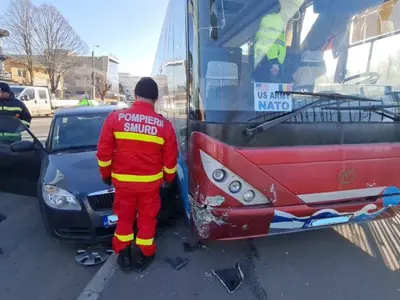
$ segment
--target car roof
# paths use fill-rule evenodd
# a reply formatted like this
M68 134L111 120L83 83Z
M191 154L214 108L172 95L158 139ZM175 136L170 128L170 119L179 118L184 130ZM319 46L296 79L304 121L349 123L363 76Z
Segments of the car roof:
M99 106L72 106L74 107L61 108L57 109L54 115L55 117L64 116L69 116L90 114L103 113L109 113L119 109L115 106L111 105L101 105Z

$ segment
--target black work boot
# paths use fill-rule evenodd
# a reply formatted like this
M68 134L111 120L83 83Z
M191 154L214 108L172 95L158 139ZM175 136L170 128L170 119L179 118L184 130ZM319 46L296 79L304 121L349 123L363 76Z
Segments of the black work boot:
M132 259L133 263L133 265L132 269L136 272L140 273L144 271L154 260L155 259L155 255L149 256L145 256L140 249L137 248L135 254L134 258Z
M122 271L127 272L132 271L133 267L133 263L131 251L131 248L132 247L128 246L119 253L118 260L118 264Z

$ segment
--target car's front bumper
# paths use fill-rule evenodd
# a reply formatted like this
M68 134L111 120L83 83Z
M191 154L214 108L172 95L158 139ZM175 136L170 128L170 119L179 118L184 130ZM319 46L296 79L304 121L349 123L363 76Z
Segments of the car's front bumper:
M86 197L78 197L77 199L81 205L82 210L78 211L71 211L54 209L45 204L41 191L39 194L39 201L43 220L46 228L52 236L59 240L83 243L91 244L102 243L110 243L114 234L115 229L115 225L110 225L105 224L105 217L113 215L112 208L114 200L114 192L109 190L90 194ZM175 199L173 189L167 187L161 188L160 192L162 203L161 211L159 217L159 222L165 221L169 216L173 216L177 210Z
M42 199L40 199L42 210L44 210L43 218L46 226L51 235L60 240L75 242L90 243L110 243L113 235L114 235L115 226L104 226L104 220L105 216L111 215L112 211L111 206L100 210L96 210L91 206L87 197L81 197L77 199L82 204L82 210L78 211L73 211L57 210L46 205Z

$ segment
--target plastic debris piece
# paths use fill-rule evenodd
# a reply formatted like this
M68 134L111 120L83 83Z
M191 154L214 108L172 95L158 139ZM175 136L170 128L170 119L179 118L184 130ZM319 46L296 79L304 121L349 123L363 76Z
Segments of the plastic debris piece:
M6 219L6 216L0 213L0 223Z
M189 261L187 258L176 257L175 259L171 258L165 257L164 261L172 266L174 269L179 270L183 267L187 265Z
M240 265L238 261L236 261L235 266L231 268L224 269L218 270L212 270L212 273L217 277L231 295L233 293L243 284L244 279L244 275L241 269Z
M0 250L0 255L3 255L3 251L1 247Z
M204 249L208 249L205 244L200 241L196 242L198 243L192 244L185 242L183 242L184 251L187 252L194 252L195 250Z

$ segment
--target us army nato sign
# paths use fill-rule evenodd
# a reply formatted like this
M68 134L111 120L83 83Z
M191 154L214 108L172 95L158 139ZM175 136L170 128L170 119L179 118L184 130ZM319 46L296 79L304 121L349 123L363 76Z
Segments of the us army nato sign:
M291 95L283 93L292 90L291 84L264 83L256 82L254 84L254 110L261 112L288 112L292 111L292 99Z

